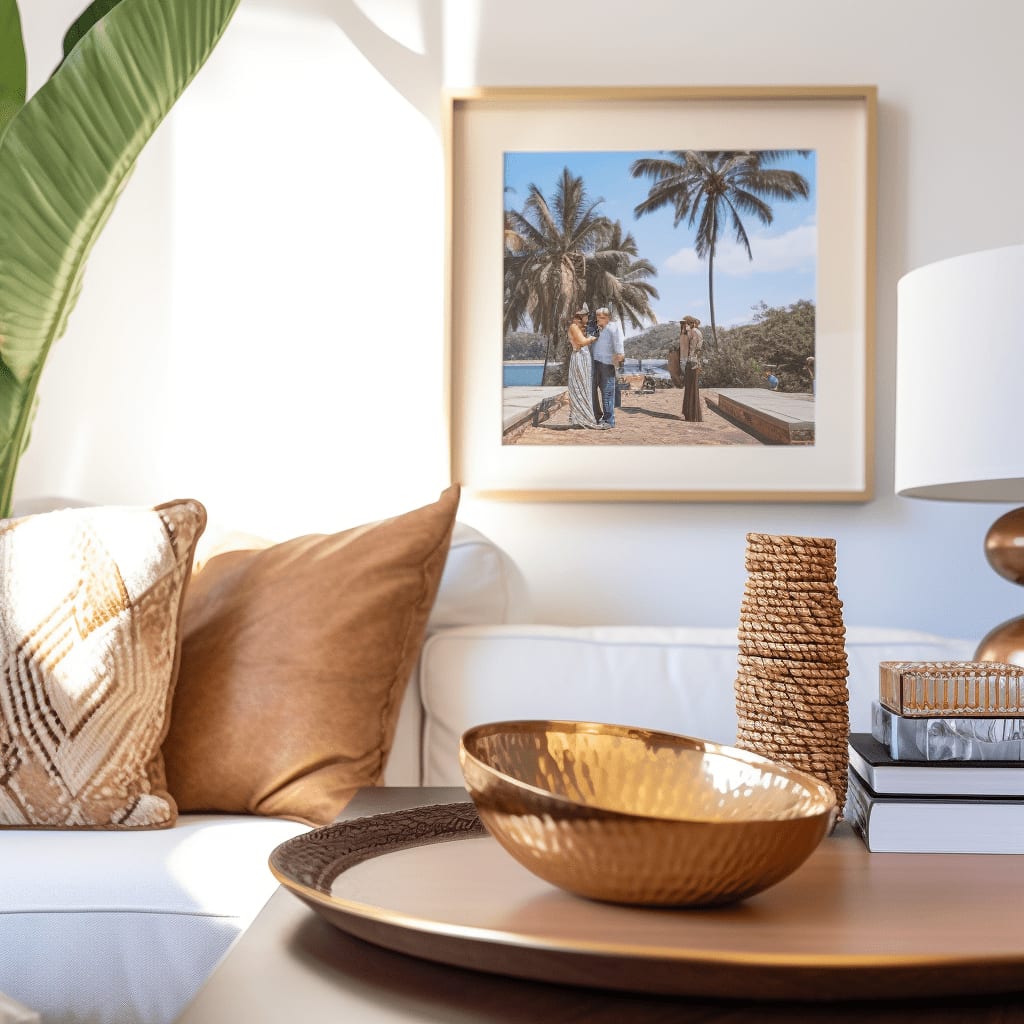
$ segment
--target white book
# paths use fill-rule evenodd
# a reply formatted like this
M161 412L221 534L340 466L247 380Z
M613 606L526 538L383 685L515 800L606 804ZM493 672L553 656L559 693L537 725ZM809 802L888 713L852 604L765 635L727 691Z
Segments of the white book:
M939 796L882 796L872 791L856 773L851 769L844 815L861 835L870 851L880 853L1007 854L1024 854L1024 799L951 797Z
M885 746L868 733L851 733L848 738L848 756L850 765L874 792L885 795L899 794L980 797L1024 797L1024 761L912 761L893 758Z

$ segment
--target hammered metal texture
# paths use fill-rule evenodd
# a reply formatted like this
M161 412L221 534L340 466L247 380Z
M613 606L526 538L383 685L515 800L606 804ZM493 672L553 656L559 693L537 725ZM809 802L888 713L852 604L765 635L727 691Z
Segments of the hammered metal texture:
M579 895L612 902L657 905L710 905L737 901L775 884L798 867L832 827L836 813L835 793L817 779L746 751L667 733L598 723L537 721L492 723L469 730L462 738L460 756L465 782L486 828L511 855L542 879Z

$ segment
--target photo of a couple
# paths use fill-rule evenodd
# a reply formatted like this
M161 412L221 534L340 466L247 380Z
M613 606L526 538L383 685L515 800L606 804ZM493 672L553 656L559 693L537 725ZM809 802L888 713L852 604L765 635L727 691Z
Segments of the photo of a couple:
M812 151L778 150L716 151L681 150L658 152L505 153L503 267L503 444L637 445L660 444L814 444L816 260L816 154Z
M569 341L572 351L569 367L568 391L569 403L569 422L574 427L598 429L609 429L615 426L615 392L616 370L624 360L622 333L618 325L612 322L608 308L602 307L595 312L596 327L595 333L585 334L588 317L585 309L575 312L569 328Z

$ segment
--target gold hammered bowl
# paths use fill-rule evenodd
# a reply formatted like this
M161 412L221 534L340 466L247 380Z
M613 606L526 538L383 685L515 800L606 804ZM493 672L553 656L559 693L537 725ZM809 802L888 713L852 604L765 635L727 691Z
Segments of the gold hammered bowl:
M833 826L838 808L832 789L814 777L743 750L679 735L624 726L572 721L508 721L481 725L468 730L461 739L460 760L467 787L486 830L521 864L542 879L578 895L618 903L672 906L722 904L740 900L775 884L799 867Z

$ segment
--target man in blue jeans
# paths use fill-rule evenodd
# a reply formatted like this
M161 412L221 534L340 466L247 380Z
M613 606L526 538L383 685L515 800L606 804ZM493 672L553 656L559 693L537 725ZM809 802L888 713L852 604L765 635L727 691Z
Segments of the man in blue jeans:
M600 332L592 347L595 380L601 395L603 410L603 416L600 422L607 428L615 427L615 390L616 366L624 362L624 341L620 326L612 321L608 307L601 307L596 312L597 324Z

